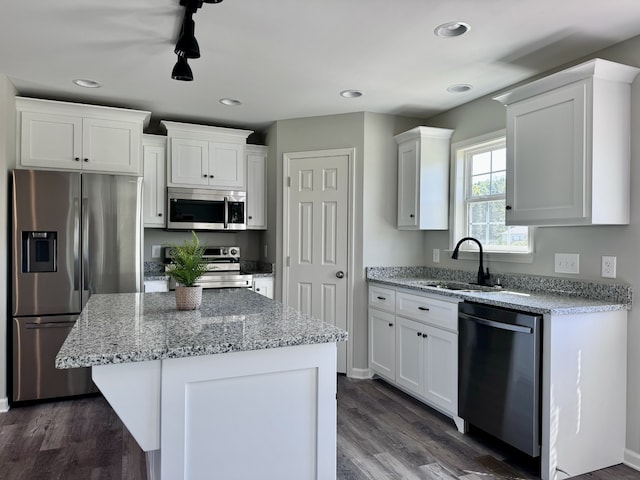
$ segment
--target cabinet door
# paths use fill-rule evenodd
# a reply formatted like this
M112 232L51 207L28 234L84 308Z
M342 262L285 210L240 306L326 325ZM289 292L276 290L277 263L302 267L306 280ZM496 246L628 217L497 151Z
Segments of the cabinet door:
M244 146L239 144L230 144L209 142L208 161L209 186L215 188L231 190L246 190L245 177L245 169Z
M418 193L419 169L418 170L419 140L409 141L399 145L398 156L398 217L397 221L399 229L418 229L419 210Z
M395 380L395 316L390 313L381 311L374 308L369 308L369 363L370 369L376 373L393 381Z
M44 114L25 111L21 113L21 140L20 165L24 167L33 167L81 170L82 142L82 118L74 116Z
M123 121L85 118L83 122L82 134L83 138L82 169L88 171L109 172L127 174L142 175L142 169L140 155L142 140L141 126L135 123Z
M192 186L209 186L208 170L209 148L209 142L205 141L188 139L175 138L171 138L171 143L170 178L168 184L171 185L181 186L185 185Z
M266 229L266 148L264 152L256 151L247 151L247 229Z
M424 383L424 371L423 367L424 341L423 333L427 327L422 324L400 317L396 317L396 383L401 386L418 395L423 397Z
M165 197L166 185L166 147L159 145L143 145L143 152L144 172L143 195L143 211L144 227L164 228L166 220L166 201Z
M425 398L432 403L448 411L457 415L457 409L458 341L457 334L436 328L426 326L423 335L426 346L424 354L425 383L424 394Z
M268 298L273 299L273 277L260 277L262 278L257 278L253 280L253 286L252 290Z
M590 83L579 82L507 106L507 148L506 223L512 225L533 225L557 222L564 219L569 220L583 219L588 216L585 186L588 165L586 139L586 131L590 128L585 117L588 107Z

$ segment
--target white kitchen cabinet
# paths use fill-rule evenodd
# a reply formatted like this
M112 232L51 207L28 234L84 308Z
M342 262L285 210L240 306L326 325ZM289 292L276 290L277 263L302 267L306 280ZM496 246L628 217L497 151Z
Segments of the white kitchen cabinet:
M274 281L272 276L267 276L265 277L256 277L253 279L252 290L268 298L273 299L274 297Z
M142 175L141 148L142 131L149 118L149 112L18 97L16 101L19 127L18 149L18 168L29 168L75 170L93 172Z
M164 228L166 224L166 137L154 135L143 135L143 171L144 175L143 182L143 217L144 227L149 228Z
M457 416L458 344L457 299L441 299L400 288L369 284L369 367L371 371L390 381L399 388L452 418L460 431L464 431L464 422Z
M265 230L267 226L266 203L267 205L266 192L266 172L267 150L267 146L247 145L246 150L247 182L247 199L246 203L247 213L247 229Z
M383 311L371 307L368 309L369 337L369 368L377 374L393 382L395 381L395 314Z
M512 225L571 225L628 224L630 211L630 85L640 69L600 59L595 59L517 88L494 98L506 105L507 141L506 223Z
M394 137L398 145L398 209L397 228L411 230L444 230L448 229L450 142L454 130L429 127L417 127Z
M186 186L224 190L246 191L246 166L245 149L246 139L253 131L241 130L162 121L161 123L167 128L170 155L167 168L168 176L167 182L168 186Z

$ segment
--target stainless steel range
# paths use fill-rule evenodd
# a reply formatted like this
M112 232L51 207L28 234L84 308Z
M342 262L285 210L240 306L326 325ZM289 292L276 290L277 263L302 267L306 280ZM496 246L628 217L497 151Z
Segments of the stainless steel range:
M240 262L240 247L206 247L204 256L207 261L207 271L197 283L204 288L223 288L232 287L249 288L252 286L253 278L251 274L247 274L241 273ZM164 252L164 262L167 266L172 260L170 253L170 247L165 247ZM169 288L175 290L175 280L170 279Z

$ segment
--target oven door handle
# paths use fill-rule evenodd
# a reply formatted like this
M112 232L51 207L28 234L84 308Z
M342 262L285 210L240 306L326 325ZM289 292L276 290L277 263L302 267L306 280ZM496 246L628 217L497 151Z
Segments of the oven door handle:
M459 313L459 318L462 318L470 320L482 325L490 327L514 332L530 334L533 333L533 329L529 327L522 326L510 324L489 320L475 316L460 312Z

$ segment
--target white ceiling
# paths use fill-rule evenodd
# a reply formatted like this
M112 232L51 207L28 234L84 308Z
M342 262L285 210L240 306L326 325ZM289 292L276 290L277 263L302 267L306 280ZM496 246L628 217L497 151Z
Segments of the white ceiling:
M156 122L162 119L262 130L275 120L360 111L378 112L425 118L640 34L640 3L636 0L226 0L219 4L204 4L193 17L202 58L190 60L194 82L175 81L169 77L177 56L173 52L184 10L177 0L3 0L0 9L0 72L7 75L22 95L127 107L151 111ZM467 22L472 29L463 37L442 39L432 33L437 25L453 21ZM72 84L74 77L98 80L103 88L86 90ZM460 83L473 84L472 91L460 94L447 93L447 86ZM363 97L346 99L338 95L344 89L360 89ZM242 100L242 106L230 107L218 103L223 96Z

